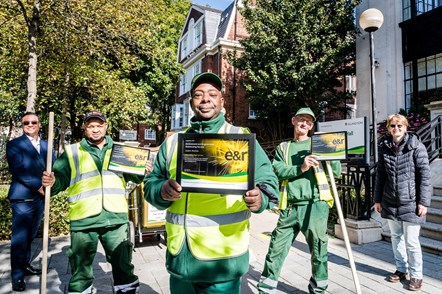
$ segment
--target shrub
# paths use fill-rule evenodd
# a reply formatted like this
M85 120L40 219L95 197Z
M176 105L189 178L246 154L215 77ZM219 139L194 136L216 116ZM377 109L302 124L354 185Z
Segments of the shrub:
M411 110L407 113L405 110L401 109L399 113L399 114L404 115L407 119L409 124L408 129L408 131L415 132L419 130L430 121L428 115L425 113L418 113ZM378 135L381 136L387 135L388 131L386 127L386 119L378 124Z
M68 208L67 197L65 192L51 197L50 203L49 224L49 236L53 237L56 236L69 235ZM10 240L11 230L11 224L12 214L9 201L7 198L8 186L0 186L0 240ZM42 225L43 227L43 220Z

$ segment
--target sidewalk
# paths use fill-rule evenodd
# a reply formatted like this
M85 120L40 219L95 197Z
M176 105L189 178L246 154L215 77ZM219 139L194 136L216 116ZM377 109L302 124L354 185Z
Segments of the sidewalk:
M390 283L385 280L386 275L395 270L393 256L390 243L382 241L361 245L352 245L352 249L362 293L413 293L407 289L407 283ZM142 244L137 244L133 257L136 272L140 280L140 293L147 294L168 294L169 276L165 268L165 253L166 247L163 240L159 241L152 237L147 236ZM242 283L242 294L257 293L256 285L260 275L270 239L268 235L276 225L277 215L267 211L259 215L253 215L251 221L251 254L249 271L245 276ZM304 238L301 234L294 243L284 264L278 286L279 293L308 293L307 287L310 274L310 258ZM329 238L329 286L327 293L337 294L356 293L345 245L343 241L335 238ZM66 254L69 244L69 237L59 237L50 239L47 284L47 293L67 293L67 286L70 276L70 271ZM433 255L424 252L424 280L423 289L418 293L442 293L442 256ZM106 263L102 248L99 248L94 264L95 281L94 286L98 289L98 293L112 293L112 278L110 266ZM10 270L9 242L0 242L0 293L11 293ZM40 293L40 276L28 276L26 279L27 289L26 293ZM35 241L34 251L35 259L33 264L41 268L41 239Z

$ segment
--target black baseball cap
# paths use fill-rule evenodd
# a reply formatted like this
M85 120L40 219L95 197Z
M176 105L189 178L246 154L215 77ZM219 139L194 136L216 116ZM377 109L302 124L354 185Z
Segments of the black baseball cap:
M222 89L223 84L219 76L211 72L205 72L197 75L192 79L191 86L191 93L193 94L195 88L202 83L206 82L210 82L214 84L220 92Z
M87 112L85 115L84 119L84 123L85 123L90 120L90 119L95 118L102 120L104 122L106 122L106 118L105 118L104 114L98 111L92 110L94 111Z

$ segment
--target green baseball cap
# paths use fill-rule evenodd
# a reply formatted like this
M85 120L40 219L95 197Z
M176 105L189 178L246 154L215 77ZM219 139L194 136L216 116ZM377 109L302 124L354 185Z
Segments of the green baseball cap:
M211 72L205 72L203 73L198 74L192 79L191 86L191 93L193 94L195 88L199 85L204 82L210 82L214 84L220 92L222 89L223 84L219 76Z
M315 122L316 119L314 114L312 110L308 107L304 108L300 108L296 113L295 116L301 115L304 114L309 115L313 118L313 122Z

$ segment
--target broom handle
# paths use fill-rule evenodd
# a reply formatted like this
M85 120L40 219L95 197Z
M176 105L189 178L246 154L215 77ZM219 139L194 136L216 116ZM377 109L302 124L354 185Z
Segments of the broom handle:
M45 190L44 220L43 237L42 267L41 284L41 294L46 294L46 280L47 276L48 254L48 243L49 235L48 237L49 225L50 198L51 194L51 187L46 187ZM50 174L52 171L52 164L53 142L54 115L54 112L50 112L49 115L48 145L46 167L46 171Z

